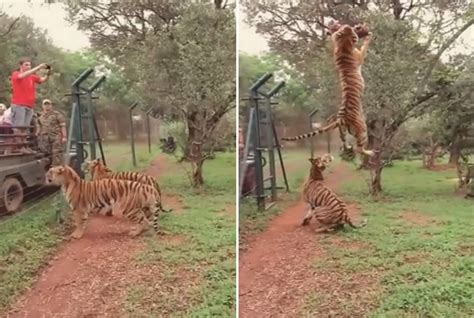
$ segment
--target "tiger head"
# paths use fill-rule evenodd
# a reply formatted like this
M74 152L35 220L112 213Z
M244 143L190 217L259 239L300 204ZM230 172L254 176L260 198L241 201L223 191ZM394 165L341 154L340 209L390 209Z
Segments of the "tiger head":
M321 157L321 160L326 167L328 166L330 162L334 161L334 157L333 156L329 154L326 154Z
M73 180L80 179L76 172L70 167L68 166L62 165L60 166L56 166L49 169L46 174L46 180L47 184L64 185L68 183Z
M327 154L321 157L311 158L309 160L311 164L310 177L312 179L318 180L322 180L323 179L322 172L328 167L329 163L329 162L333 161L333 157L331 155Z
M347 45L352 46L358 42L359 38L357 34L352 27L346 24L342 26L341 26L338 31L334 33L335 40L339 43L340 46L345 46Z
M85 171L91 173L91 176L94 180L94 177L102 176L110 171L103 162L100 158L98 158L94 160L88 160L85 165L86 167Z

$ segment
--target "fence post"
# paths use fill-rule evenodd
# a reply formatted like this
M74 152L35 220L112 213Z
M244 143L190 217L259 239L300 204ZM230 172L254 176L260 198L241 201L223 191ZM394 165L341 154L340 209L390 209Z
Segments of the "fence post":
M132 157L134 167L136 167L137 166L135 148L135 138L133 120L133 109L138 105L138 101L135 101L129 108L129 112L130 128L130 132L131 136L130 137L131 141L131 145Z
M151 107L145 112L146 118L146 125L148 141L148 150L151 155L151 136L150 119L150 114L153 109L153 107Z

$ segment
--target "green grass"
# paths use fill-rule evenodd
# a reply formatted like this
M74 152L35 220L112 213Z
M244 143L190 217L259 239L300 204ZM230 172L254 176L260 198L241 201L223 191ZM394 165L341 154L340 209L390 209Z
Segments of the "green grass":
M107 164L115 170L122 171L138 169L143 168L148 166L149 164L160 152L159 146L152 144L151 147L151 154L148 149L148 144L144 143L139 143L135 145L136 159L137 163L137 167L133 167L133 161L131 151L131 147L129 144L121 143L104 143L104 151L106 158Z
M31 285L40 269L46 264L62 239L61 229L55 224L55 211L51 207L57 199L53 197L45 201L24 205L24 211L5 220L0 221L0 312L4 311L13 300ZM122 158L111 165L113 169L124 170L133 168L129 153L131 147L127 144L112 143L103 145L106 158ZM137 148L137 169L147 166L158 152L158 147L153 147L150 155L146 145L140 144Z
M190 164L184 164L183 168L174 168L165 175L160 176L160 184L167 193L177 194L182 198L183 210L163 215L161 223L164 230L177 240L157 240L152 238L148 239L148 248L136 257L137 263L144 268L160 264L160 274L155 278L130 288L125 308L132 316L155 316L162 315L174 317L207 317L211 316L230 317L235 315L235 216L232 210L235 204L235 153L218 153L216 159L207 161L204 166L205 185L201 191L197 192L191 188L186 172Z
M60 233L54 228L54 213L48 209L51 203L51 198L47 201L33 207L29 211L10 218L0 223L0 312L3 312L14 298L27 288L33 281L37 272L45 263L54 250L61 238Z
M453 170L435 172L422 169L419 160L408 162L396 162L394 167L384 169L383 176L384 196L378 201L372 201L367 194L367 187L363 181L348 181L341 191L345 200L355 201L360 204L363 216L368 217L368 226L360 230L347 230L337 235L341 240L360 245L359 249L342 249L334 244L330 236L322 237L321 242L330 253L328 258L318 260L314 262L314 271L322 273L336 269L348 273L377 273L378 281L382 291L374 301L373 309L367 313L368 317L468 317L474 315L474 202L453 194L456 174ZM407 213L416 216L416 220L407 217Z

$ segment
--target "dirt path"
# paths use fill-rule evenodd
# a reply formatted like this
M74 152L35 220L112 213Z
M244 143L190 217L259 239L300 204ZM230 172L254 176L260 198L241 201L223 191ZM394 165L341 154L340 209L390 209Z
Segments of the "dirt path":
M79 240L74 240L64 243L46 269L41 273L37 282L17 302L7 317L22 317L41 318L66 317L70 318L81 317L122 317L121 306L127 290L133 283L135 278L140 275L138 267L133 267L133 257L145 247L144 239L132 239L127 234L131 225L128 221L114 217L96 216L91 218L83 238ZM158 177L167 164L165 158L160 156L153 161L147 172L151 175ZM172 207L175 211L180 209L180 202L175 198L165 195L163 200L167 207Z
M324 281L329 282L327 277L315 277L310 263L317 257L324 257L324 250L317 243L319 235L314 234L317 224L313 221L310 226L305 227L299 226L305 212L305 206L304 202L298 202L274 219L269 226L268 230L250 239L247 250L240 255L240 276L239 280L240 292L240 317L298 317L309 291L313 289ZM330 188L337 190L338 186L348 178L356 177L356 173L344 165L338 165L331 174L327 175L325 182ZM349 205L351 215L357 219L357 207Z

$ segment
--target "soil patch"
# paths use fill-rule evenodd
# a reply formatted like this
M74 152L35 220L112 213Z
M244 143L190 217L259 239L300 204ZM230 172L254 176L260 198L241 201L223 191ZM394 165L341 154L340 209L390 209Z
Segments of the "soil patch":
M128 289L139 281L144 280L162 271L159 263L146 269L134 262L135 255L145 249L145 243L143 238L132 238L127 234L133 224L126 220L113 217L99 216L91 216L85 234L80 240L71 240L64 243L50 262L48 267L42 271L37 282L14 304L8 317L120 317L124 316L122 306ZM166 158L159 156L153 162L147 173L157 178L166 167ZM175 210L181 210L182 204L175 197L164 195L163 199L165 207L170 206ZM183 237L171 236L164 239L179 245L184 241Z
M436 223L435 219L431 217L421 213L412 211L406 211L401 214L401 218L406 221L412 224L424 226L431 224Z
M456 168L456 166L455 164L451 164L447 163L449 164L437 164L430 168L429 170L434 171L444 171L454 169Z
M240 317L300 317L302 309L309 293L315 290L320 292L324 290L324 294L336 293L341 291L331 288L342 273L315 273L311 266L314 259L325 258L326 252L318 242L324 235L338 235L336 234L323 234L317 235L313 232L319 225L314 221L308 226L304 227L300 225L306 210L305 202L298 202L273 219L266 231L249 238L247 249L240 255ZM349 178L358 177L356 173L343 164L336 164L332 173L326 176L325 184L337 192L337 186ZM359 213L354 205L349 205L349 214L357 221Z

